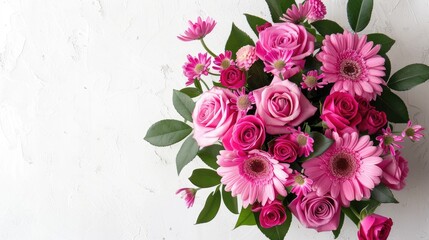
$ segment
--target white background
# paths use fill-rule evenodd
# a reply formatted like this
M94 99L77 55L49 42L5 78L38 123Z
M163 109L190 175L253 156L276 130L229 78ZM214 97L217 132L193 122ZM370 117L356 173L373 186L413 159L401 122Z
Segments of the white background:
M217 20L218 24L206 42L216 53L222 50L233 21L241 28L251 33L242 13L249 13L269 19L268 10L263 0L76 0L0 0L0 239L34 239L49 240L72 239L128 240L147 239L165 240L176 239L263 239L256 227L244 227L231 231L237 218L224 207L210 224L193 225L209 191L199 191L194 207L188 210L182 200L174 194L177 188L191 186L187 179L192 168L202 165L196 161L186 168L180 177L176 176L175 157L178 147L155 148L142 140L150 124L164 118L179 118L171 103L172 88L181 89L186 81L181 69L188 53L195 54L202 50L197 42L181 42L175 37L186 29L187 19L210 16ZM366 32L381 31L398 41L389 54L395 71L408 64L418 62L429 64L429 2L425 0L376 0L372 20ZM394 224L390 239L429 239L429 205L428 142L424 140L417 144L408 144L404 154L411 164L407 188L395 194L400 204L382 206L377 213L392 217ZM429 88L429 83L400 95L408 105L412 120L429 127L429 105L427 99ZM313 230L305 229L294 220L287 239L332 239L331 232L318 234ZM329 13L327 17L347 26L345 0L325 0ZM356 239L356 228L347 220L340 239Z

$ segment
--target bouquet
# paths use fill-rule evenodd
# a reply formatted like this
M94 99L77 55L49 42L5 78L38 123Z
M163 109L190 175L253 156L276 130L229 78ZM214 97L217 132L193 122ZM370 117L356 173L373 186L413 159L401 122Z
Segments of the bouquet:
M168 146L184 140L176 157L177 173L198 156L208 167L194 170L189 179L196 188L181 188L176 192L183 196L188 207L192 206L200 188L214 188L197 219L196 224L209 222L216 216L222 201L233 214L238 214L236 228L245 225L256 225L268 239L283 239L288 231L293 215L303 226L319 231L332 231L335 238L339 235L346 216L358 226L358 239L387 239L393 223L392 219L373 213L381 203L397 203L392 191L403 190L409 169L407 161L400 153L404 141L419 141L423 136L424 127L410 122L406 104L393 92L408 90L429 79L429 65L411 64L391 75L390 60L386 54L396 41L381 33L359 34L369 23L373 6L373 0L348 0L347 11L350 30L346 30L334 21L324 19L326 8L321 0L309 0L299 4L292 0L266 0L274 23L250 14L245 15L257 41L233 24L224 52L216 53L210 50L203 39L215 29L216 23L212 18L198 18L196 22L189 21L189 28L177 38L183 41L200 41L205 52L187 56L183 69L187 87L173 91L173 105L184 121L169 119L152 124L144 139L155 146ZM395 132L392 123L402 124ZM208 81L208 74L215 81Z

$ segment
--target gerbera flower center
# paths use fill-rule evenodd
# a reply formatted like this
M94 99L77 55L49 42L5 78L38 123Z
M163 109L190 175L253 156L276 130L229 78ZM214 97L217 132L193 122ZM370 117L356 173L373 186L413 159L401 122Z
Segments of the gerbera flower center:
M283 69L286 65L286 63L282 60L278 60L274 62L273 65L275 69L279 71Z
M406 136L411 137L415 135L415 130L412 128L407 128L405 132Z
M199 63L198 65L197 63L194 69L197 74L203 73L201 72L203 71L205 66L203 64Z
M341 62L340 69L340 73L345 77L353 80L358 78L362 72L358 63L358 62L351 60L343 60L345 61Z
M237 108L240 110L247 110L251 105L251 101L249 99L248 95L242 95L237 98Z
M394 138L391 136L384 136L384 137L383 141L384 139L384 144L387 146L393 143L394 142Z
M226 68L230 67L231 63L230 64L230 59L226 59L228 58L224 59L223 59L221 63L221 68L224 69L228 69Z
M295 183L299 185L303 185L305 183L305 179L302 177L303 176L299 174L295 176L294 179Z
M307 138L304 134L300 134L296 137L298 138L296 139L299 146L306 146L307 142Z
M353 176L357 169L358 165L354 156L353 155L346 152L340 152L332 157L330 160L330 168L331 172L335 177L344 178L348 178Z
M262 157L252 157L247 160L243 163L242 168L244 175L251 179L252 180L263 180L267 178L271 174L272 170L271 171L271 166L268 161L268 160Z
M305 84L309 87L314 87L317 83L317 78L313 76L307 76L304 82L305 82Z

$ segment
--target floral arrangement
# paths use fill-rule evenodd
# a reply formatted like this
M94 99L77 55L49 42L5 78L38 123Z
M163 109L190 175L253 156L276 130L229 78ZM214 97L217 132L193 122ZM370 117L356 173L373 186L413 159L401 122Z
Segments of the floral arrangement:
M208 168L195 169L189 179L197 188L181 188L176 192L183 196L189 208L193 205L196 194L203 188L214 188L197 219L197 224L209 222L216 216L222 201L233 214L238 214L236 228L245 225L256 225L268 239L284 239L294 215L303 226L319 231L332 231L335 238L339 236L345 217L350 218L359 228L357 235L360 240L387 239L393 223L392 219L375 214L376 208L383 203L398 203L392 192L403 189L409 171L407 161L401 154L402 143L407 139L415 143L423 137L424 127L410 122L406 105L392 90L405 91L429 79L429 65L411 64L391 75L390 60L386 54L396 41L381 33L359 34L369 23L373 6L373 0L348 0L347 13L352 32L325 18L326 8L321 0L309 0L298 4L293 0L266 0L274 23L249 14L244 14L257 38L257 42L233 24L224 52L216 53L207 48L204 38L215 29L216 22L211 18L190 21L188 29L177 38L183 41L200 41L206 52L187 56L187 61L182 68L187 80L185 88L173 91L173 105L184 121L169 119L160 121L151 126L144 139L155 146L169 146L185 139L176 157L177 173L198 156ZM394 131L392 123L403 124L399 131ZM202 80L212 74L215 81Z

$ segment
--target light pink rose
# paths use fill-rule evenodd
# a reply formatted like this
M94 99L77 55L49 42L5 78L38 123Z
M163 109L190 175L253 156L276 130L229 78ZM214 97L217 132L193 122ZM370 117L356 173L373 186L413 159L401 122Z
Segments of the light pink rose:
M381 111L378 111L374 109L370 109L362 120L362 121L358 126L359 131L363 132L368 130L368 134L371 135L377 133L381 128L387 124L387 117L385 113Z
M361 116L358 110L359 105L352 95L342 92L334 92L327 97L323 105L321 119L326 123L329 128L334 130L340 133L356 131L356 125L361 122Z
M246 84L246 76L244 72L239 69L235 66L231 66L221 72L220 79L220 83L224 86L233 89L238 89L242 87Z
M290 139L289 135L284 135L280 137L279 137L274 140L269 148L269 152L273 155L275 159L280 161L281 162L291 163L295 161L297 159L299 148L299 146L297 142Z
M386 240L388 237L390 233L393 222L391 218L387 218L376 214L372 214L367 216L360 222L360 228L358 232L358 239L361 240Z
M316 229L318 232L323 231L329 231L337 229L340 219L341 206L338 201L334 198L328 195L324 196L317 196L316 192L310 192L305 196L301 195L294 199L289 205L291 211L305 227L310 228Z
M257 117L252 115L248 115L239 119L235 125L226 133L222 140L224 146L226 150L235 150L248 151L254 149L259 149L265 141L265 128L262 120Z
M269 27L259 33L259 39L256 45L256 53L259 58L265 61L265 57L267 53L274 49L281 50L292 50L293 52L291 59L296 66L289 70L285 76L286 79L294 75L300 70L304 68L305 62L305 58L313 54L315 40L314 36L307 32L307 31L303 26L294 24L289 22L283 23L276 23Z
M248 71L253 64L258 60L258 58L255 51L255 47L254 47L250 45L247 45L242 47L237 51L236 56L236 65L240 68L245 70Z
M256 110L256 115L262 119L265 124L267 133L272 134L281 134L289 132L287 126L296 127L308 118L314 115L317 110L301 92L297 85L287 80L282 81L278 78L275 78L270 85L253 91L253 95L255 99L257 109Z
M196 104L192 115L194 127L194 137L200 147L204 147L213 144L224 136L224 135L235 123L240 114L237 110L236 106L230 100L236 98L235 94L227 89L214 87L208 91L203 93Z
M252 209L252 211L256 212L260 211L259 220L261 227L265 228L269 228L280 225L284 223L287 217L285 210L285 208L281 202L282 201L280 201L276 199L270 203L268 203L262 207L256 203Z
M399 151L396 151L395 157L390 154L383 158L383 161L378 165L383 171L381 180L383 184L392 189L396 190L400 190L404 188L406 184L405 181L408 175L409 170L408 165L408 161L401 156Z

